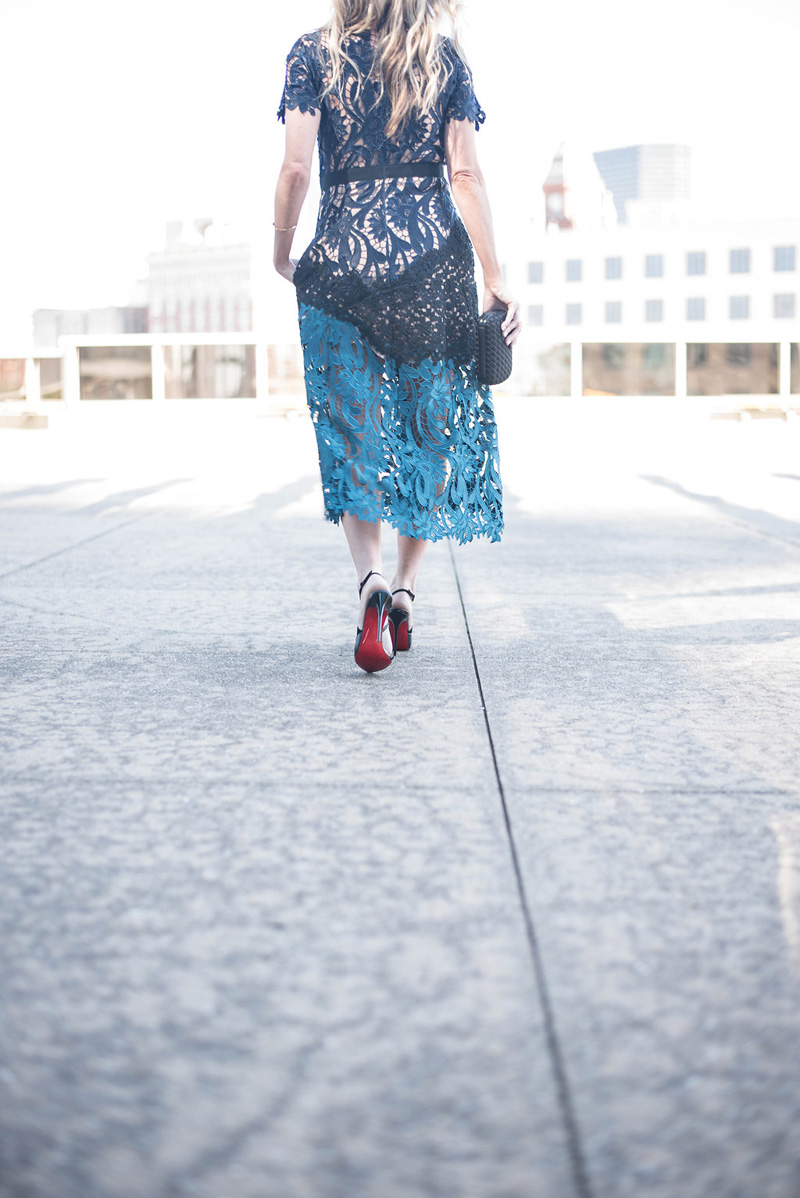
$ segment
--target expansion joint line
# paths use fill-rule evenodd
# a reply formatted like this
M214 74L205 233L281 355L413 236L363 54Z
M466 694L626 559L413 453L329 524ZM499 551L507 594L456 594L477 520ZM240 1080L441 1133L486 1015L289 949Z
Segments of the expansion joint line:
M114 525L82 539L62 547L40 557L11 568L0 575L0 581L16 574L35 567L54 558L62 555L89 543L125 528L145 518L145 512L121 523Z
M520 865L513 827L507 802L472 636L452 545L448 544L449 551L486 729L519 899L524 921L536 985L542 1011L546 1037L556 1091L565 1127L569 1154L578 1198L593 1198L583 1153L577 1121L556 1026L541 954Z

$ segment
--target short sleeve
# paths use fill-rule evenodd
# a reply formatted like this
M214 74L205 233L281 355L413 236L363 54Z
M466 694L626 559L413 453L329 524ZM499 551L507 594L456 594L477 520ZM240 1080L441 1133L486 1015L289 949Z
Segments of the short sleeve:
M474 90L470 70L457 53L452 51L453 68L448 86L448 93L444 113L445 121L470 119L478 130L485 119L485 113L478 102Z
M298 108L303 113L316 114L320 104L320 69L315 50L313 35L304 35L296 41L287 57L284 88L277 115L279 120L285 122L285 110Z

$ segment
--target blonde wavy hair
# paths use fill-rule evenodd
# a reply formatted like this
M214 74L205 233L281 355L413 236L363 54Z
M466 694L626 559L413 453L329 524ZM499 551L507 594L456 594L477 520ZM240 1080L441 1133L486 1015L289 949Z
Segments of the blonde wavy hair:
M403 126L413 111L425 117L431 111L447 76L447 66L441 54L438 27L443 16L450 19L453 47L466 64L460 41L459 20L463 0L333 0L333 14L323 30L328 31L331 75L323 94L333 92L340 95L345 61L353 67L358 77L357 96L361 91L363 81L356 63L348 55L345 44L349 36L375 30L378 35L376 62L380 76L380 96L389 95L390 113L385 130L387 137L393 137Z

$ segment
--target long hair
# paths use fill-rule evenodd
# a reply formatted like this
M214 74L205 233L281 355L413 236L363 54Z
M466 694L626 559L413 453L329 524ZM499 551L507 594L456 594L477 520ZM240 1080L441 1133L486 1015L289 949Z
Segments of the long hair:
M357 67L346 51L346 41L351 35L374 31L378 34L376 62L380 77L380 96L389 95L390 113L385 130L387 136L392 138L403 126L413 111L424 117L431 111L446 79L447 67L441 56L438 27L442 17L450 18L453 47L466 63L460 42L459 18L463 0L333 0L333 14L323 29L328 31L331 75L323 94L333 92L340 95L345 61L354 68L358 77L357 95L364 84Z

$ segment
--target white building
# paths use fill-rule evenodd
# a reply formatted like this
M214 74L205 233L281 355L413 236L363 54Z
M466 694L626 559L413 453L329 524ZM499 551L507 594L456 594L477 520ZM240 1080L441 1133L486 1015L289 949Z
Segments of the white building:
M524 323L554 339L654 339L663 332L664 339L709 340L743 339L745 332L754 339L780 340L797 334L800 217L779 220L693 223L643 228L620 226L598 229L560 229L552 224L546 234L531 238L519 260L507 268L508 282L522 299Z
M167 222L165 249L149 255L148 302L150 331L156 333L187 332L251 332L253 327L252 249L247 238L240 230L206 219Z
M520 297L526 334L519 342L514 386L523 391L565 393L580 379L583 393L682 394L773 393L795 391L799 329L798 272L800 265L800 218L740 221L676 219L686 196L668 194L656 203L649 220L641 207L633 224L608 221L607 192L598 187L597 178L562 146L543 185L546 214L544 225L534 223L505 275L513 292Z

